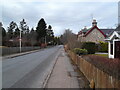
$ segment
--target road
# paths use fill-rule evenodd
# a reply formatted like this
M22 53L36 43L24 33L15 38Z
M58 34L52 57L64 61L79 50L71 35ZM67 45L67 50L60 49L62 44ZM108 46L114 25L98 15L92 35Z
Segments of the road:
M64 47L62 46L56 46L51 48L50 48L38 51L38 52L33 53L25 55L12 58L6 59L2 61L2 87L5 88L42 88L43 84L44 81L47 76L52 68L55 62L55 61L59 54L60 53L60 49Z

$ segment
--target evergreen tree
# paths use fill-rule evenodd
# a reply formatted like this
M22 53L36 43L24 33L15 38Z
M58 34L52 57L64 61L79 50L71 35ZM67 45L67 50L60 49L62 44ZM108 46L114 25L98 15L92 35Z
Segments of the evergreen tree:
M14 36L14 30L17 26L17 24L13 21L12 21L9 26L8 29L8 39L12 39Z
M2 22L0 22L0 31L2 35L1 35L3 39L6 35L6 31L3 27Z
M54 33L52 29L52 27L53 26L49 25L47 30L47 34L46 39L49 44L53 44L54 38Z
M36 44L37 43L36 36L37 38L37 34L35 30L34 29L33 27L30 32L30 42L32 46Z
M51 31L52 27L51 24L50 26L49 24L48 29L50 29Z
M6 31L3 27L2 22L0 22L0 46L3 45L5 45L5 43Z
M18 27L17 27L14 32L14 37L19 37L20 35L20 31Z
M37 38L38 41L42 39L43 41L44 39L42 38L45 38L46 34L46 26L47 28L46 23L43 18L38 22L37 28L36 26L36 31L38 35Z
M26 23L25 19L23 19L20 23L20 27L22 34L23 34L27 33L29 28Z

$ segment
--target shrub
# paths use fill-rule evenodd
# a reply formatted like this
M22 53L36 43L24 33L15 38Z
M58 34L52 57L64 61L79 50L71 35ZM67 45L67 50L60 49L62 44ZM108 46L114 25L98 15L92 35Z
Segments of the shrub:
M75 53L79 55L85 55L89 52L85 49L76 48L72 51Z
M120 59L110 59L105 57L94 55L86 55L88 56L84 56L83 58L92 64L96 67L105 72L111 75L116 77L117 75L119 78L118 79L120 80Z
M108 43L106 42L100 42L98 45L98 51L101 52L108 52Z
M95 54L96 48L96 46L94 42L84 42L82 48L86 49L88 52L88 54Z

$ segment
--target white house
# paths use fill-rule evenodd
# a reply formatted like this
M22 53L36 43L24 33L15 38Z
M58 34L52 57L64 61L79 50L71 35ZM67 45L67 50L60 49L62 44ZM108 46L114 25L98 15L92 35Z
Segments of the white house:
M120 58L120 26L106 39L108 42L109 48L108 55L109 53L109 58Z

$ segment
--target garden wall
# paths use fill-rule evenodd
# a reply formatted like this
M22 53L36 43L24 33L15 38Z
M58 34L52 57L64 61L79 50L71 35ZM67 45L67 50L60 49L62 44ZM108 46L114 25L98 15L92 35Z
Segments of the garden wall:
M120 79L117 78L119 77L114 77L111 75L110 75L107 73L99 69L92 64L86 60L70 51L68 51L68 53L71 58L75 63L76 64L77 64L79 68L83 73L89 81L89 82L94 81L95 85L95 88L120 88Z

